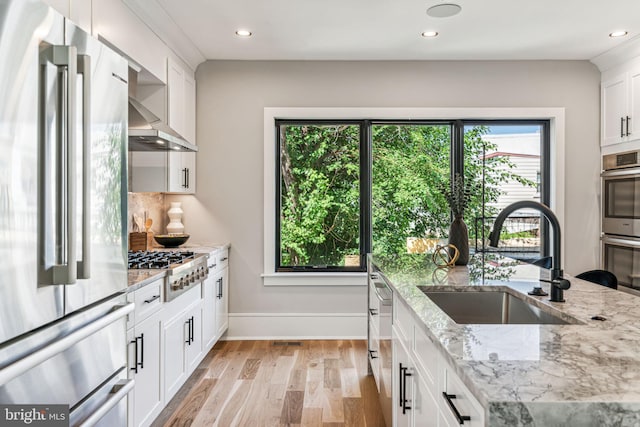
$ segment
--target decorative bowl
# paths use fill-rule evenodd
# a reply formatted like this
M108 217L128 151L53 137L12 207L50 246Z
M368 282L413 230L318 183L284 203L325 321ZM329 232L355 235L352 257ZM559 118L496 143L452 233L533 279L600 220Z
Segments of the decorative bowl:
M156 242L165 247L170 248L174 248L179 246L183 244L191 237L187 234L168 234L166 235L153 235Z

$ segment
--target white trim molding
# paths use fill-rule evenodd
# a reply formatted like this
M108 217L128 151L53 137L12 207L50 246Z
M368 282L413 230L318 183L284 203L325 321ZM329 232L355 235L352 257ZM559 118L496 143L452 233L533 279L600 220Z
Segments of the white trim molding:
M367 313L229 313L229 328L225 336L225 340L250 340L257 339L261 340L274 339L367 339Z
M564 229L565 204L565 109L561 107L487 108L370 108L335 108L317 107L301 108L267 107L264 112L264 264L263 284L267 286L316 285L325 285L331 283L343 285L360 285L359 280L352 281L326 275L313 277L291 273L283 274L275 272L275 178L276 174L275 119L373 119L428 120L440 119L497 120L501 119L542 120L550 120L550 165L552 185L551 190L551 207L558 218L562 229ZM564 257L564 246L561 250Z

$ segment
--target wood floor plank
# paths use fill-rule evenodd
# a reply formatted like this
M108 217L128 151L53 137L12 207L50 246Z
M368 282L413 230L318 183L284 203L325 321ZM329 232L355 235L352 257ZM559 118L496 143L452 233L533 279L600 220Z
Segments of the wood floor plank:
M302 419L303 402L304 396L304 391L287 390L282 409L280 422L285 425L292 424L300 424Z
M342 393L343 397L361 398L360 384L359 377L356 368L341 368L340 371L341 385Z
M303 408L301 422L301 427L323 427L322 418L322 408Z
M324 388L335 389L341 387L340 372L339 368L340 366L340 359L324 359Z
M340 389L331 389L325 388L323 392L324 396L323 407L323 422L337 422L344 423L344 409L342 395Z
M345 427L365 427L364 410L362 400L361 398L343 397L344 417L344 423Z
M256 375L260 365L260 359L247 359L239 375L238 379L254 379Z
M368 362L366 340L303 340L300 345L274 345L272 340L253 341L223 341L216 344L185 384L154 422L152 427L215 427L282 427L384 427L375 384L373 377L367 375Z

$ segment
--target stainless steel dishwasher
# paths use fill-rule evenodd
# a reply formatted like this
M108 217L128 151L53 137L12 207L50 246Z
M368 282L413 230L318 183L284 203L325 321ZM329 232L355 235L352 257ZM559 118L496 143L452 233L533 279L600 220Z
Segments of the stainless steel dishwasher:
M369 371L374 377L385 422L388 427L392 426L392 306L393 292L380 274L369 269L368 282L368 337Z

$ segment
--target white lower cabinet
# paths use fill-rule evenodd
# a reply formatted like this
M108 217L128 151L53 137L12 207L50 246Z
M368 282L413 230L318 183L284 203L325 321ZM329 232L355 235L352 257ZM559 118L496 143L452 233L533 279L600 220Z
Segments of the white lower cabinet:
M215 343L217 338L216 317L216 285L217 287L216 278L210 274L202 285L202 297L203 301L202 318L202 330L203 344L205 349L211 348ZM211 272L211 263L209 266Z
M202 311L201 288L198 286L193 288L172 302L173 306L170 314L163 326L164 354L164 397L166 403L174 396L200 361L200 356L202 352Z
M394 327L393 332L393 384L394 398L393 398L395 426L400 427L436 427L438 423L438 407L424 374L417 366L402 342L398 333Z
M412 315L410 308L397 298L394 298L393 305L394 321L392 329L393 337L392 345L393 361L393 409L394 427L451 427L455 426L484 427L484 410L445 359L438 351L434 344Z
M162 290L162 280L158 280L128 296L137 304L132 317L133 321L127 332L129 377L135 380L135 388L128 396L128 422L129 426L145 427L150 425L164 407L161 382L162 374L161 362L162 344L161 340L162 318L163 313L161 300Z
M229 281L228 268L226 267L219 271L215 278L216 292L215 298L216 306L215 310L216 312L216 336L218 340L227 330L229 324L228 305L229 300L228 296L229 286Z

